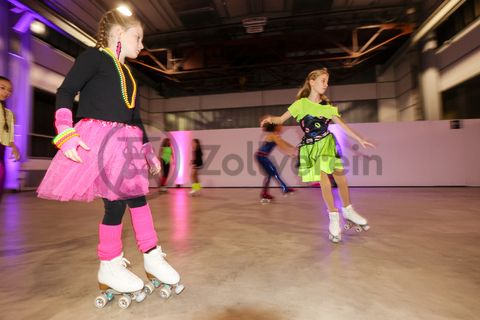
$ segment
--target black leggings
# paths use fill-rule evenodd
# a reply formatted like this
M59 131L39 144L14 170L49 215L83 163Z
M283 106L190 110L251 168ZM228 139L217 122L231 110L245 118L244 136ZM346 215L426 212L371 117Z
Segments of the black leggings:
M105 225L117 225L121 224L123 216L125 212L127 204L129 208L135 208L144 206L147 204L145 196L141 196L139 197L130 199L110 201L102 197L104 203L105 213L102 223Z
M170 169L170 163L166 163L163 159L161 160L162 166L162 175L164 178L168 178L169 173Z

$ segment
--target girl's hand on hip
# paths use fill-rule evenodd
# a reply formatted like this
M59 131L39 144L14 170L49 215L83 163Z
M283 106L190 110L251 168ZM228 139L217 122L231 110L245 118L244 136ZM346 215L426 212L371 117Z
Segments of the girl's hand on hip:
M156 164L156 165L149 168L149 172L153 175L158 175L161 171L161 166L160 164Z
M79 139L77 142L78 142L78 145L65 151L62 150L65 156L69 159L73 161L78 163L82 163L83 162L79 155L78 156L77 147L79 146L83 148L85 150L89 151L90 149L83 141Z

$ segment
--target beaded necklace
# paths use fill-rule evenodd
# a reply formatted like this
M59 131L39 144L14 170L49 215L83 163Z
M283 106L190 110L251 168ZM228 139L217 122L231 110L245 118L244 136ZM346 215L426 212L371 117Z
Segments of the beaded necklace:
M125 65L124 66L128 73L131 80L133 84L133 92L131 100L131 102L128 101L128 95L125 75L121 66L120 62L111 50L111 49L107 48L103 48L100 50L106 53L111 57L114 62L116 68L120 78L122 96L127 108L132 109L135 107L135 99L137 90L136 83L133 77L129 68Z

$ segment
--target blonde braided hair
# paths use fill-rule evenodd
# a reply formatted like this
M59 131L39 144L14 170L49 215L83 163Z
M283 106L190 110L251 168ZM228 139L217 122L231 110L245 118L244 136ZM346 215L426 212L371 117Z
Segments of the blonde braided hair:
M104 48L108 47L109 34L112 28L117 25L127 29L133 26L137 25L141 25L140 20L133 16L126 16L122 14L116 10L110 10L103 15L99 23L98 30L96 37L96 48Z

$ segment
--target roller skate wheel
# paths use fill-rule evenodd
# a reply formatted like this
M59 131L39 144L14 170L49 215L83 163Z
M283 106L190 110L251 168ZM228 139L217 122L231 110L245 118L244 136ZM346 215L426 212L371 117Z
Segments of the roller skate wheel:
M141 291L135 295L135 300L136 302L140 302L144 301L147 295L147 293L146 292L142 290L143 291Z
M166 299L168 299L171 295L171 290L169 286L167 285L163 286L160 290L160 294L161 298Z
M270 199L261 199L261 201L260 202L265 205L266 204L270 203Z
M161 283L158 279L154 278L150 278L150 280L151 284L155 287L153 288L157 288L160 287Z
M183 284L179 284L175 286L175 293L178 295L183 292L184 288L185 288Z
M131 304L131 300L130 296L125 295L121 297L118 302L119 307L123 309L127 309L130 305Z
M96 307L100 309L104 307L108 302L109 301L107 297L105 295L101 295L96 297L94 303Z
M370 226L368 225L364 225L363 228L364 231L366 231L370 229Z
M105 295L108 300L109 301L113 300L114 296L114 293L110 291L107 291L105 294Z
M155 286L151 283L146 283L144 289L144 290L147 295L151 295L155 289Z

